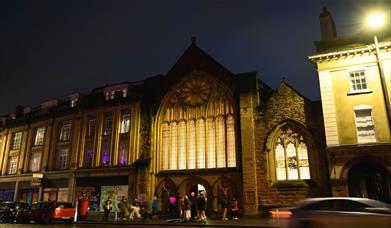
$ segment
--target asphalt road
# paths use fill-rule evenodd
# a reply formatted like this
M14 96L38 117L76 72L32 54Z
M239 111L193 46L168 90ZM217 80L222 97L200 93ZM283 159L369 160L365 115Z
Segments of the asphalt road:
M129 225L119 225L97 224L52 224L48 225L30 224L0 224L0 228L38 228L42 227L47 228L74 228L78 227L83 228L97 228L114 227L123 228L127 227L132 228L151 228L172 227L179 227L194 228L198 228L201 226L193 226L189 225L183 226L173 226L170 224L154 225L150 224L140 225L133 224ZM208 226L206 225L201 227L205 228L209 228L214 227L216 226ZM224 228L224 226L220 226L218 227ZM240 227L246 227L244 226L237 226ZM226 227L231 227L232 228L232 226L228 226Z

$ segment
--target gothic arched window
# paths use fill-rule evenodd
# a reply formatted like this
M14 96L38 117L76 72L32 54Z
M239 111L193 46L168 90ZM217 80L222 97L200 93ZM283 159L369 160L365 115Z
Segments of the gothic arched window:
M173 170L194 169L215 168L236 167L236 162L235 121L232 101L232 97L226 88L221 85L214 79L201 72L194 72L184 80L178 83L168 94L162 106L159 128L160 136L159 150L161 155L161 170Z
M293 180L310 179L310 175L307 146L302 135L294 131L288 127L283 127L282 130L278 136L275 145L275 149L276 175L276 180Z

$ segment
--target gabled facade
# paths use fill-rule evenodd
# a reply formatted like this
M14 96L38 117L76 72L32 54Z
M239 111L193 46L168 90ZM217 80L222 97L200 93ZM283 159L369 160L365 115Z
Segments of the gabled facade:
M14 119L10 119L0 133L1 160L0 199L21 200L31 202L41 200L60 200L73 201L83 198L90 200L90 210L98 210L107 196L125 196L132 200L136 198L141 201L157 196L160 200L163 212L169 212L168 199L170 195L180 197L191 192L204 192L207 198L207 212L210 216L221 212L220 200L225 193L229 199L238 197L241 213L256 214L261 210L274 206L289 205L308 196L328 196L327 163L324 154L323 122L318 103L309 101L284 81L275 92L258 79L257 72L233 74L199 48L194 41L166 75L158 75L139 82L117 84L95 89L88 95L72 94L67 101L60 101L55 105L44 110L38 108L19 110Z
M327 153L329 161L329 169L333 196L344 196L367 197L390 202L391 190L390 172L391 168L391 126L390 121L391 71L391 43L389 33L385 32L378 35L380 42L375 45L371 36L359 34L347 37L340 37L336 36L326 38L316 42L318 54L308 58L316 64L318 71L320 85L327 146ZM322 19L332 21L331 15L327 11L328 19Z

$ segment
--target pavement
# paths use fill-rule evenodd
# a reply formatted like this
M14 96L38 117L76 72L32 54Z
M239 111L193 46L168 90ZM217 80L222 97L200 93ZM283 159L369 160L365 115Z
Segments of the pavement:
M201 227L207 226L210 227L269 227L273 228L286 227L286 220L282 219L274 219L257 216L245 216L241 217L237 220L223 220L215 218L207 218L207 222L194 222L182 223L177 219L170 219L158 218L157 220L153 221L149 219L144 222L141 218L133 221L114 221L114 214L112 213L109 218L109 222L102 221L103 213L95 212L90 212L88 216L86 221L78 221L77 224L106 224L111 226L116 225L120 226L123 225L149 225L167 226L174 227L178 226Z

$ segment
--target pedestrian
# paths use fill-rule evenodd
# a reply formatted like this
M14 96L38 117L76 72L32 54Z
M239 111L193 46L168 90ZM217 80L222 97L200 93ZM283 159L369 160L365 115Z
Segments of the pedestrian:
M222 198L221 201L221 206L223 214L222 215L222 220L228 220L227 216L228 200L228 199L225 193L224 193Z
M130 206L130 210L131 210L129 217L129 221L132 221L137 218L141 218L142 217L140 212L141 210L139 202L138 202L136 198Z
M237 220L238 218L238 201L235 197L232 199L231 208L232 216L233 220Z
M175 212L176 203L176 199L175 196L171 195L170 196L168 200L169 200L169 212L171 217L176 217Z
M153 215L152 202L148 199L147 199L144 204L143 209L143 222L145 222L148 218L152 220L153 222Z
M122 220L126 220L126 217L127 219L129 215L128 202L128 201L125 196L122 196L122 198L118 206L119 210L120 210L119 219Z
M185 222L185 200L183 195L179 200L179 206L178 204L179 212L180 212L179 215L180 215L179 217L181 222Z
M186 194L184 197L184 216L185 222L189 222L191 218L191 208L192 204L190 200Z
M154 196L154 198L152 202L152 216L153 220L157 220L157 216L159 211L159 201L157 197L158 196Z
M198 216L201 222L206 222L205 208L206 206L206 200L203 192L201 192L200 195L199 199L198 197L197 207L199 215Z
M109 214L112 209L112 201L110 196L109 196L104 203L103 206L104 211L103 220L104 221L108 222L108 220Z
M191 204L191 221L195 221L195 220L197 216L197 203L198 199L195 193L196 192L191 192L190 198Z

